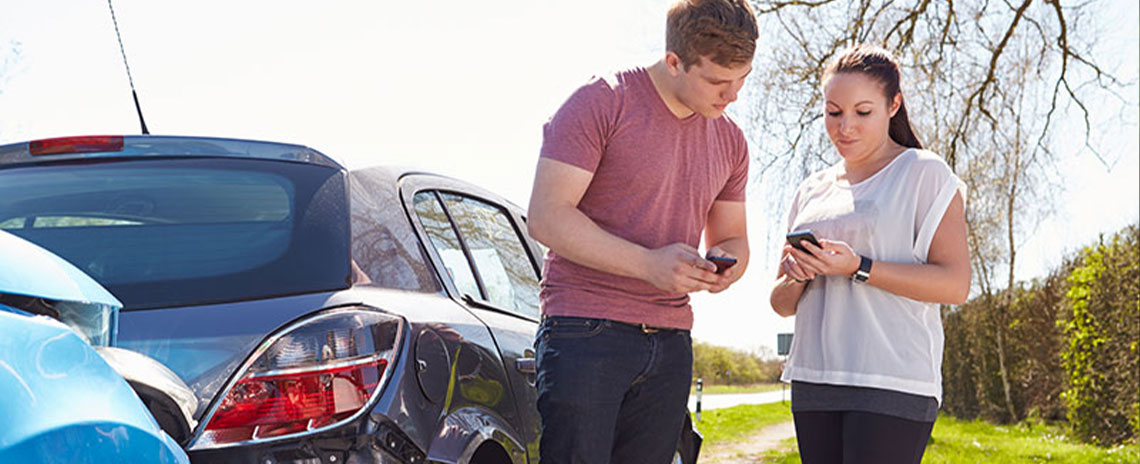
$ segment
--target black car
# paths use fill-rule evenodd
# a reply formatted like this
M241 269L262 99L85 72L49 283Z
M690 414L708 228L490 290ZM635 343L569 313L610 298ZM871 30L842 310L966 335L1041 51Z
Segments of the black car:
M182 417L176 408L139 392L169 433L185 446L193 462L324 463L538 463L539 418L536 409L534 335L538 324L542 247L527 236L523 210L490 192L451 178L409 170L381 167L350 171L313 149L295 145L230 139L154 136L108 136L50 139L0 146L0 228L55 252L95 278L123 302L117 345L152 357L170 368L193 392L199 405L190 417ZM693 463L700 437L686 436L686 460Z

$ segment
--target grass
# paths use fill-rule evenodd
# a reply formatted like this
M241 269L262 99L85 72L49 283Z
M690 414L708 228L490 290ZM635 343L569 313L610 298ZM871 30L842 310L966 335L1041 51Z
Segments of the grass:
M760 463L769 464L802 464L798 452L788 452L783 450L796 449L796 441L794 437L781 442L780 449L767 451L762 457Z
M1040 463L1107 464L1140 462L1140 447L1133 445L1104 448L1077 442L1067 437L1059 426L1025 423L1008 426L993 425L982 421L964 421L941 415L935 425L932 438L924 456L923 463L930 464L1001 463ZM746 405L704 412L702 421L697 427L705 437L705 445L743 440L764 426L791 420L788 404L774 403L765 405ZM801 462L797 451L770 451L760 462L786 464ZM786 446L795 450L794 438Z
M712 444L743 440L755 432L764 427L792 420L790 409L790 403L771 403L759 405L742 405L730 408L703 411L700 422L693 421L698 430L704 437L704 447Z
M724 394L753 393L757 393L780 390L782 383L763 383L747 385L705 385L702 392L707 395ZM695 396L696 390L695 385L691 388L690 394Z
M999 426L980 421L962 421L943 415L935 424L932 442L928 447L923 463L949 463L982 462L1009 463L1036 463L1051 462L1080 464L1087 463L1135 463L1140 461L1140 449L1136 445L1105 448L1078 442L1065 436L1059 426L1023 423L1009 426Z

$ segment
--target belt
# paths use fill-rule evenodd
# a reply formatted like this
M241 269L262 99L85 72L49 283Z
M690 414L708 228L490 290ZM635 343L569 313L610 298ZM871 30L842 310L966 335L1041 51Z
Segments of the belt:
M650 334L661 332L673 332L682 331L683 329L650 326L644 323L635 323L613 320L606 320L610 322L623 325L630 326L640 329L643 333Z
M684 329L663 327L657 327L648 325L644 323L636 323L607 319L599 319L604 323L610 323L633 327L637 328L646 334L651 334L661 332L679 332L684 331ZM549 317L545 314L540 317L544 321Z

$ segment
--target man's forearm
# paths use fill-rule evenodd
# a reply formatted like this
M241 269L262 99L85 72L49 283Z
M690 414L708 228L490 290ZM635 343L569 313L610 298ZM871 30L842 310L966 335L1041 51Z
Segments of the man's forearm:
M613 274L641 279L646 278L643 272L646 249L642 246L619 237L604 230L577 208L563 205L537 214L532 213L529 219L529 230L533 238L541 242L557 254L577 264Z

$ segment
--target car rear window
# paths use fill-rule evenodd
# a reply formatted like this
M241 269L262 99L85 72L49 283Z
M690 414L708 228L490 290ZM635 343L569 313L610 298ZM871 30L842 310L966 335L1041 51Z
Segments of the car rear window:
M47 248L91 275L120 299L128 310L234 301L346 288L349 282L348 219L343 171L323 166L260 160L192 158L188 159L119 160L0 169L0 228Z

